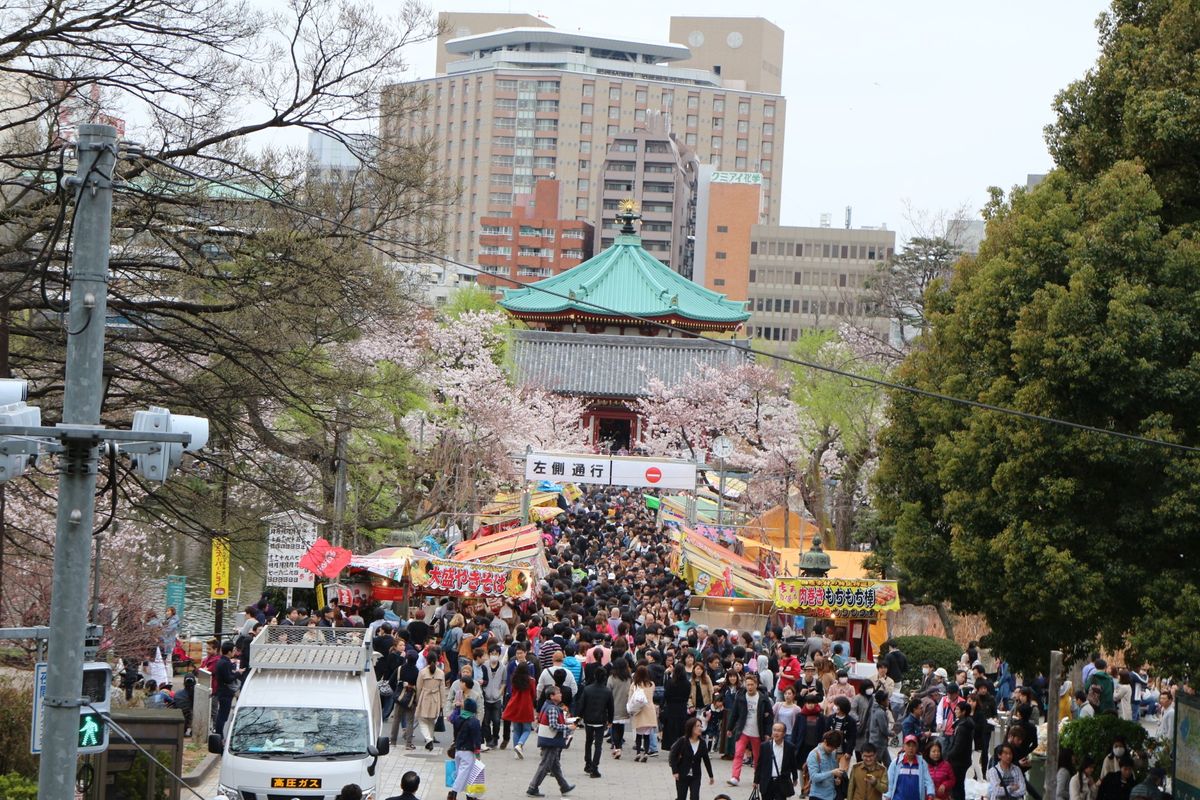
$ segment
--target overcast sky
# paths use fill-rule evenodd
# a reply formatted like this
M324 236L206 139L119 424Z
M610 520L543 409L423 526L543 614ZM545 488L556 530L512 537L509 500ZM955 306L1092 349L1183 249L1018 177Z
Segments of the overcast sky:
M1041 130L1052 118L1051 103L1057 91L1086 72L1098 55L1094 20L1108 5L1100 0L1011 0L1003 4L970 0L754 0L739 4L709 0L657 0L648 4L539 0L533 3L504 0L434 0L434 10L521 12L541 15L557 28L652 40L667 40L670 15L729 15L732 7L745 16L763 16L786 31L782 89L788 103L781 223L816 226L822 211L832 212L834 225L842 225L846 205L853 206L853 226L886 224L906 234L905 205L933 213L965 205L974 213L983 205L988 185L1024 184L1026 174L1046 171L1051 165ZM434 73L435 47L431 44L411 50L412 75L426 78Z

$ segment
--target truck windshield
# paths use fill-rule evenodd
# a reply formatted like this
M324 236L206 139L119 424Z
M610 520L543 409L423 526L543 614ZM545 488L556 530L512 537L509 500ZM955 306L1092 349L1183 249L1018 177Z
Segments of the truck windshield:
M253 754L274 755L281 758L312 757L359 754L366 755L369 739L367 714L364 710L313 708L245 707L237 710L228 752L232 754Z

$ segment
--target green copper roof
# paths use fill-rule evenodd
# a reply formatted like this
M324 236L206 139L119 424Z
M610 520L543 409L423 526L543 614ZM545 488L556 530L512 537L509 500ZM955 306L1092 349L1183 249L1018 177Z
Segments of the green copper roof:
M624 233L617 236L612 246L589 260L567 271L525 287L505 290L500 306L519 317L571 318L570 316L648 318L677 317L697 323L702 327L734 327L749 317L744 302L731 300L680 275L655 258L642 247L640 236Z

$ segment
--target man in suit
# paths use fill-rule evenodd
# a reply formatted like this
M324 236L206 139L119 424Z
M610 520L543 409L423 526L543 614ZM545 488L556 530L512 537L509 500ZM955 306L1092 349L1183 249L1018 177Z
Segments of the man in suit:
M796 749L786 738L786 729L783 723L777 722L772 727L770 739L763 744L762 751L755 772L754 782L761 794L762 800L783 800L795 794L795 786L800 766L797 760Z

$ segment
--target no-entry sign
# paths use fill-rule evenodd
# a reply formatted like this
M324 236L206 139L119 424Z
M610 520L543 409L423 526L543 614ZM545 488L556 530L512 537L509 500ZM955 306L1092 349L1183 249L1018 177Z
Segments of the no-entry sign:
M651 484L656 485L662 480L662 471L657 467L650 467L645 470L645 479Z

